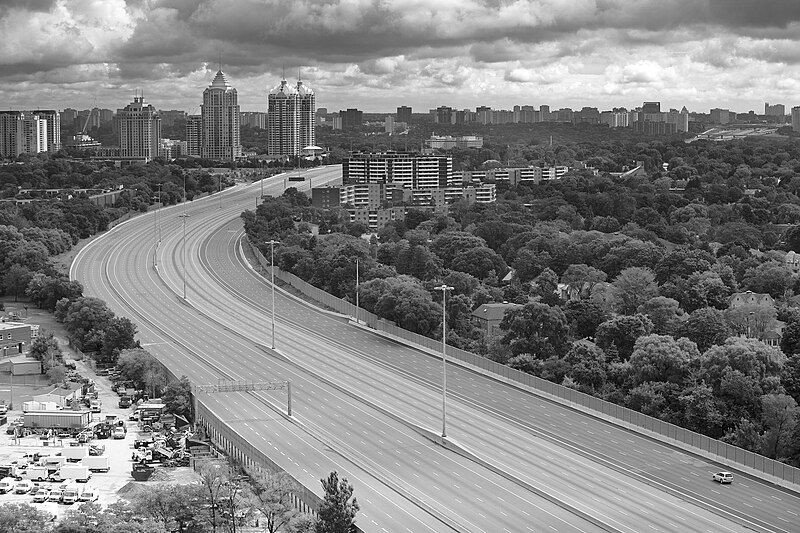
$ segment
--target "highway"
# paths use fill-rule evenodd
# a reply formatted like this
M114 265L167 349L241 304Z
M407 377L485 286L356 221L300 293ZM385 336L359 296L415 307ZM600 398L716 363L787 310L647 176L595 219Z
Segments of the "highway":
M186 205L187 304L181 300L184 263L180 206L131 220L94 242L77 257L71 273L86 286L86 293L103 297L115 311L136 321L142 342L179 374L186 374L196 383L213 382L220 378L293 380L295 424L275 413L282 400L275 394L231 394L210 396L203 401L250 440L275 451L273 460L319 494L319 479L335 468L350 477L363 508L358 523L367 531L555 531L743 531L741 523L760 531L797 531L798 496L740 475L732 486L714 486L709 477L719 466L455 366L448 367L450 439L481 460L471 461L432 443L425 435L439 429L441 360L384 339L277 293L276 355L265 349L269 344L270 288L249 268L241 254L241 210L252 207L260 186L251 185ZM315 185L336 176L331 170L311 171ZM279 193L284 183L280 177L265 182L266 192ZM163 240L156 250L154 224L160 216Z

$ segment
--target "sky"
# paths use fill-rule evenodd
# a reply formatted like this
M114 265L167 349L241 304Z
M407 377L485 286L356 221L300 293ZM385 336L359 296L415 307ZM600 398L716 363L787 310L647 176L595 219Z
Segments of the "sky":
M220 64L238 94L242 111L266 111L266 94L280 81L283 71L291 82L299 75L317 92L317 106L334 111L353 106L368 112L392 112L399 105L411 105L417 113L445 104L460 109L486 105L502 110L518 105L608 109L618 106L632 108L650 100L662 101L662 109L687 107L691 111L707 112L712 106L763 113L764 102L800 105L800 0L133 0L0 0L0 109L124 107L138 90L157 108L198 112L203 90L210 84Z

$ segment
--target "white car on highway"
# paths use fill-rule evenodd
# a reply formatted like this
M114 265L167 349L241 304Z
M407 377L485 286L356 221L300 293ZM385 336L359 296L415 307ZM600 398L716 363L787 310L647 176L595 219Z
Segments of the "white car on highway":
M712 477L714 481L721 483L732 483L733 479L732 473L723 471L724 472L720 472L714 473Z

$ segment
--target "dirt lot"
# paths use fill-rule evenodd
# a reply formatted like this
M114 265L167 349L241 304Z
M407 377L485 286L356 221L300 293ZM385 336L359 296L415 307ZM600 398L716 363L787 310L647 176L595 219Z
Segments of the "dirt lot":
M76 361L78 373L94 381L102 404L102 412L93 414L95 420L105 419L106 415L112 414L124 419L128 430L125 439L94 439L91 444L105 445L104 456L109 457L111 467L109 473L93 473L87 486L98 489L100 494L99 503L107 505L130 493L137 486L146 486L158 483L190 483L197 480L196 474L189 468L167 468L159 466L148 482L135 482L131 476L133 444L140 432L137 423L128 419L134 408L118 409L119 396L111 390L111 384L108 378L97 376L85 361ZM48 450L54 454L60 452L62 447L69 446L69 439L53 439L44 442L36 436L21 438L16 444L12 435L6 435L6 426L0 426L0 464L4 465L20 459L25 453ZM43 329L54 331L66 354L68 349L60 326L49 313L29 308L27 323L39 323ZM30 503L61 517L70 506L52 502L33 504L32 494L0 494L0 504L9 502ZM21 406L26 396L50 391L54 387L18 387L15 381L14 393L16 406ZM9 422L23 414L16 409L9 413ZM45 486L56 487L56 483L44 482ZM66 359L74 358L70 349ZM0 392L0 398L4 398L7 392ZM7 387L0 384L0 390Z

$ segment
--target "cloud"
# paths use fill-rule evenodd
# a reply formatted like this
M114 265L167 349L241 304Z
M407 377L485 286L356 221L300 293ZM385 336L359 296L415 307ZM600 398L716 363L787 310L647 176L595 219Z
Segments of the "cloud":
M302 67L305 79L316 89L321 103L330 98L335 105L386 105L403 97L427 105L514 105L506 99L546 98L555 101L633 106L635 102L621 101L649 93L704 103L724 97L739 102L767 98L795 98L785 80L800 79L800 1L793 0L0 0L0 95L11 103L57 97L86 97L85 87L93 87L92 94L113 102L132 88L147 88L151 98L186 106L194 105L216 69L219 60L249 106L263 106L265 92L281 74ZM20 84L29 92L12 89Z

